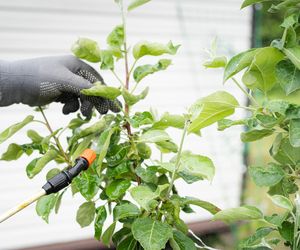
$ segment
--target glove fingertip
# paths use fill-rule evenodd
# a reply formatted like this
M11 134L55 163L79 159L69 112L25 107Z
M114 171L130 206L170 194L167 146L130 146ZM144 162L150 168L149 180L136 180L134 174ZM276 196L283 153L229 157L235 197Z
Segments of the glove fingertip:
M108 100L109 109L113 112L116 113L120 112L122 108L122 104L119 100L115 99L117 100Z

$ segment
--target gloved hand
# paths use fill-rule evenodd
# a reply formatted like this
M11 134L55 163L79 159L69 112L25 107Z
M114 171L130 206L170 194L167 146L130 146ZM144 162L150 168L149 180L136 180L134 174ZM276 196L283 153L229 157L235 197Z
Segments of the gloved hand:
M54 57L48 57L24 60L12 62L0 61L0 106L7 106L16 103L21 103L33 106L42 106L54 102L59 102L64 103L63 109L63 113L66 114L77 111L79 108L84 116L90 117L94 106L101 114L107 113L109 109L115 112L119 112L121 104L118 100L113 101L100 97L95 97L85 96L79 91L92 87L92 83L99 81L105 83L97 71L82 61L73 56L56 56Z

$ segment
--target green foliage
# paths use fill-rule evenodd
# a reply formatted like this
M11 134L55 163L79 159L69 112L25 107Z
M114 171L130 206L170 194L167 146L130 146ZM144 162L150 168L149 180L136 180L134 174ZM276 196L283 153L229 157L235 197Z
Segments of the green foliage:
M33 130L28 130L27 135L30 141L21 145L12 142L2 155L1 160L16 160L24 154L30 155L34 152L35 156L26 167L27 177L32 178L43 171L49 162L54 162L60 166L47 170L46 179L51 178L60 171L72 165L85 148L92 147L96 150L97 158L90 168L75 178L70 186L73 195L81 195L86 201L78 208L76 219L82 228L94 223L94 237L109 246L111 240L119 250L135 249L156 250L164 249L167 243L174 249L196 249L197 245L188 236L188 227L180 217L182 212L193 213L192 206L197 206L211 213L214 220L222 220L229 224L242 220L258 220L268 226L258 228L255 234L240 242L240 249L271 249L282 240L294 250L299 249L300 205L297 193L300 170L300 129L299 72L300 68L299 23L299 1L289 0L272 1L271 12L283 11L286 17L282 23L283 35L266 47L247 50L236 55L230 59L216 54L216 42L213 43L210 53L211 60L203 65L209 68L223 68L224 72L223 82L232 80L251 102L249 107L240 106L235 97L228 92L219 91L201 98L192 105L185 114L171 114L167 112L160 116L149 110L140 110L133 113L131 108L147 97L150 88L146 86L141 93L136 94L136 88L148 75L165 70L170 66L172 60L159 58L156 64L138 65L141 58L150 56L175 55L180 47L170 42L166 44L146 41L139 42L132 47L132 56L129 52L126 29L126 9L130 11L150 1L148 0L132 0L128 6L124 6L123 0L115 0L122 13L122 24L113 28L106 40L107 45L100 46L94 41L87 38L80 38L71 49L78 58L97 63L100 69L111 71L121 85L117 87L110 87L98 82L91 88L80 91L84 95L106 98L117 105L115 99L121 96L124 101L118 114L104 114L99 120L95 114L91 118L84 119L78 114L66 127L53 130L46 118L44 110L40 109L45 121L33 120L33 116L29 116L21 122L11 126L0 134L0 143L4 142L30 122L38 122L50 131L44 138ZM284 209L284 214L265 215L256 207L244 205L240 207L221 210L213 204L198 198L181 196L176 189L177 179L183 179L187 184L205 180L212 181L215 173L215 167L212 160L200 154L184 150L184 139L191 133L199 135L201 130L216 123L221 131L239 125L245 126L246 130L241 135L241 141L246 142L258 141L268 136L274 140L270 149L271 162L266 166L253 166L249 168L249 173L255 184L268 188L271 201L277 206ZM61 192L45 196L38 201L36 207L37 214L47 222L51 211L58 211L67 188ZM238 107L248 110L247 116L236 120L229 119ZM180 144L172 138L168 132L169 127L182 132ZM115 65L123 62L126 70L124 76L120 76L114 71ZM242 8L265 1L247 0L242 3ZM112 216L114 221L103 231L107 217ZM152 152L158 149L161 154L160 161L154 158ZM242 85L238 80L239 73L242 77ZM260 93L262 100L253 93ZM125 199L131 195L131 202ZM135 86L131 86L131 81L135 81ZM204 248L209 248L200 241ZM279 238L273 238L273 233Z
M140 218L136 220L135 221L132 226L132 232L135 239L139 241L142 246L145 250L160 250L164 248L167 242L172 236L172 228L168 225L164 223L157 221L154 220L150 218Z
M214 215L214 219L232 223L241 220L258 220L273 226L260 228L251 236L240 242L239 249L273 249L281 241L293 250L299 249L299 230L299 208L296 204L298 201L297 194L299 187L299 170L300 126L299 77L300 61L299 38L299 1L289 0L270 1L258 0L245 0L241 8L258 3L272 4L268 11L284 13L284 19L280 27L282 31L282 37L273 41L271 46L253 49L240 53L230 59L224 69L224 82L232 78L233 81L251 101L251 106L246 108L249 112L248 117L237 120L224 119L218 117L213 122L218 122L220 131L238 125L246 125L246 131L241 134L241 139L244 143L260 140L268 136L274 140L269 152L272 159L268 166L250 166L249 174L256 185L268 187L271 201L277 206L286 210L285 214L275 214L271 216L265 216L255 207L245 206L223 210ZM238 73L242 74L243 87L235 77ZM197 116L206 115L208 111L204 111L200 108ZM277 235L277 239L272 236Z

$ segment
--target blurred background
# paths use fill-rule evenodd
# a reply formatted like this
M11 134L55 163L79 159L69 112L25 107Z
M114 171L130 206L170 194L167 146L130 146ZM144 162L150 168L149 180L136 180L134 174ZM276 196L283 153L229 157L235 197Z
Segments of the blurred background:
M197 99L217 90L228 89L236 96L240 103L246 104L246 99L230 81L226 86L222 86L222 72L218 70L208 70L201 65L209 58L205 50L209 48L212 41L217 37L219 54L231 56L250 47L269 43L272 36L277 36L272 24L278 20L267 17L264 10L258 6L256 10L249 8L240 11L241 0L212 0L208 1L190 0L152 0L151 2L131 13L128 18L128 41L132 45L141 40L146 40L166 43L171 40L182 45L178 54L173 58L173 65L166 71L147 78L145 84L150 86L149 98L140 104L140 110L154 108L161 114L166 111L182 114ZM101 46L105 46L106 35L120 22L119 10L112 0L0 0L0 59L13 60L43 56L70 54L70 46L80 37L87 37L98 41ZM177 183L180 194L195 197L212 202L223 209L237 206L243 201L260 204L260 195L253 198L253 192L259 194L262 190L255 190L251 182L244 178L246 162L258 161L265 162L265 157L255 144L245 148L238 138L243 128L234 128L220 133L214 126L202 131L203 137L190 136L184 147L198 154L206 155L212 158L216 167L216 175L212 183L205 181L188 185L182 182ZM69 191L63 198L59 215L51 214L49 225L36 215L34 204L4 223L0 225L0 249L100 249L101 244L93 240L93 227L81 229L75 220L77 210L83 200L78 197L73 197ZM21 157L18 161L10 162L0 161L0 213L13 206L32 194L44 184L46 172L54 165L49 164L33 181L28 179L25 172L26 166L32 157ZM238 228L234 226L229 228L221 223L209 222L210 214L200 209L196 209L196 214L185 214L184 218L195 232L222 249L234 249L234 242L241 235L252 230L251 226ZM0 108L0 132L12 124L20 121L29 114L40 115L31 108L20 105ZM62 105L52 104L45 112L54 128L57 129L67 124L75 115L64 116L61 112ZM9 143L17 142L22 143L27 141L25 128L0 147L0 155L4 152ZM109 72L100 71L108 85L117 86L115 79ZM35 130L46 136L46 131L41 127L34 125ZM171 134L178 143L180 135L171 130ZM124 71L121 66L115 70L121 75ZM263 209L268 209L268 204L262 204ZM150 57L143 62L152 62ZM31 124L27 129L34 128Z

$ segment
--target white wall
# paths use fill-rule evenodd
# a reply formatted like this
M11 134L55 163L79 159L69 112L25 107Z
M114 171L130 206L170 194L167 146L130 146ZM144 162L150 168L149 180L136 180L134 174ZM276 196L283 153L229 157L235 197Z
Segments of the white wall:
M223 89L221 73L217 70L206 70L201 66L205 57L204 48L208 48L212 39L217 36L219 41L221 51L228 54L248 48L250 43L251 25L251 10L240 11L241 0L153 0L152 2L132 13L128 21L129 43L134 43L143 39L161 42L173 41L182 45L169 70L148 78L146 83L152 87L148 100L141 103L141 108L155 107L160 113L167 110L172 113L183 113L189 105L198 98L219 89ZM120 22L117 8L112 0L0 0L0 58L9 60L49 55L68 54L71 45L80 36L94 38L104 47L106 34ZM203 137L199 138L191 136L185 145L194 152L209 156L213 159L217 169L215 178L211 184L206 181L188 185L180 182L180 193L210 201L222 208L236 206L239 202L242 174L244 170L242 155L242 146L239 140L240 129L233 129L220 133L215 127L203 130ZM35 213L33 205L0 226L0 249L15 249L21 247L92 237L92 227L81 229L75 222L76 211L82 200L78 198L72 200L69 192L63 199L62 206L59 215L50 215L50 225L45 224ZM30 159L23 157L15 162L0 162L0 213L19 202L39 189L45 180L46 169L32 181L26 178L25 168ZM19 121L33 112L30 108L18 105L0 109L0 132L9 125ZM60 111L61 106L53 104L46 112L55 129L67 123L70 118L62 115ZM0 155L4 152L8 144L14 142L20 143L26 142L26 128L0 147ZM209 218L209 214L199 208L196 214L183 217L188 221L192 221ZM236 93L241 103L245 101L236 88L230 82L227 87ZM103 72L106 82L115 85L116 81L109 73ZM41 133L46 134L44 130L38 126L34 125ZM172 132L178 142L179 136L176 132ZM122 73L123 67L116 70Z

